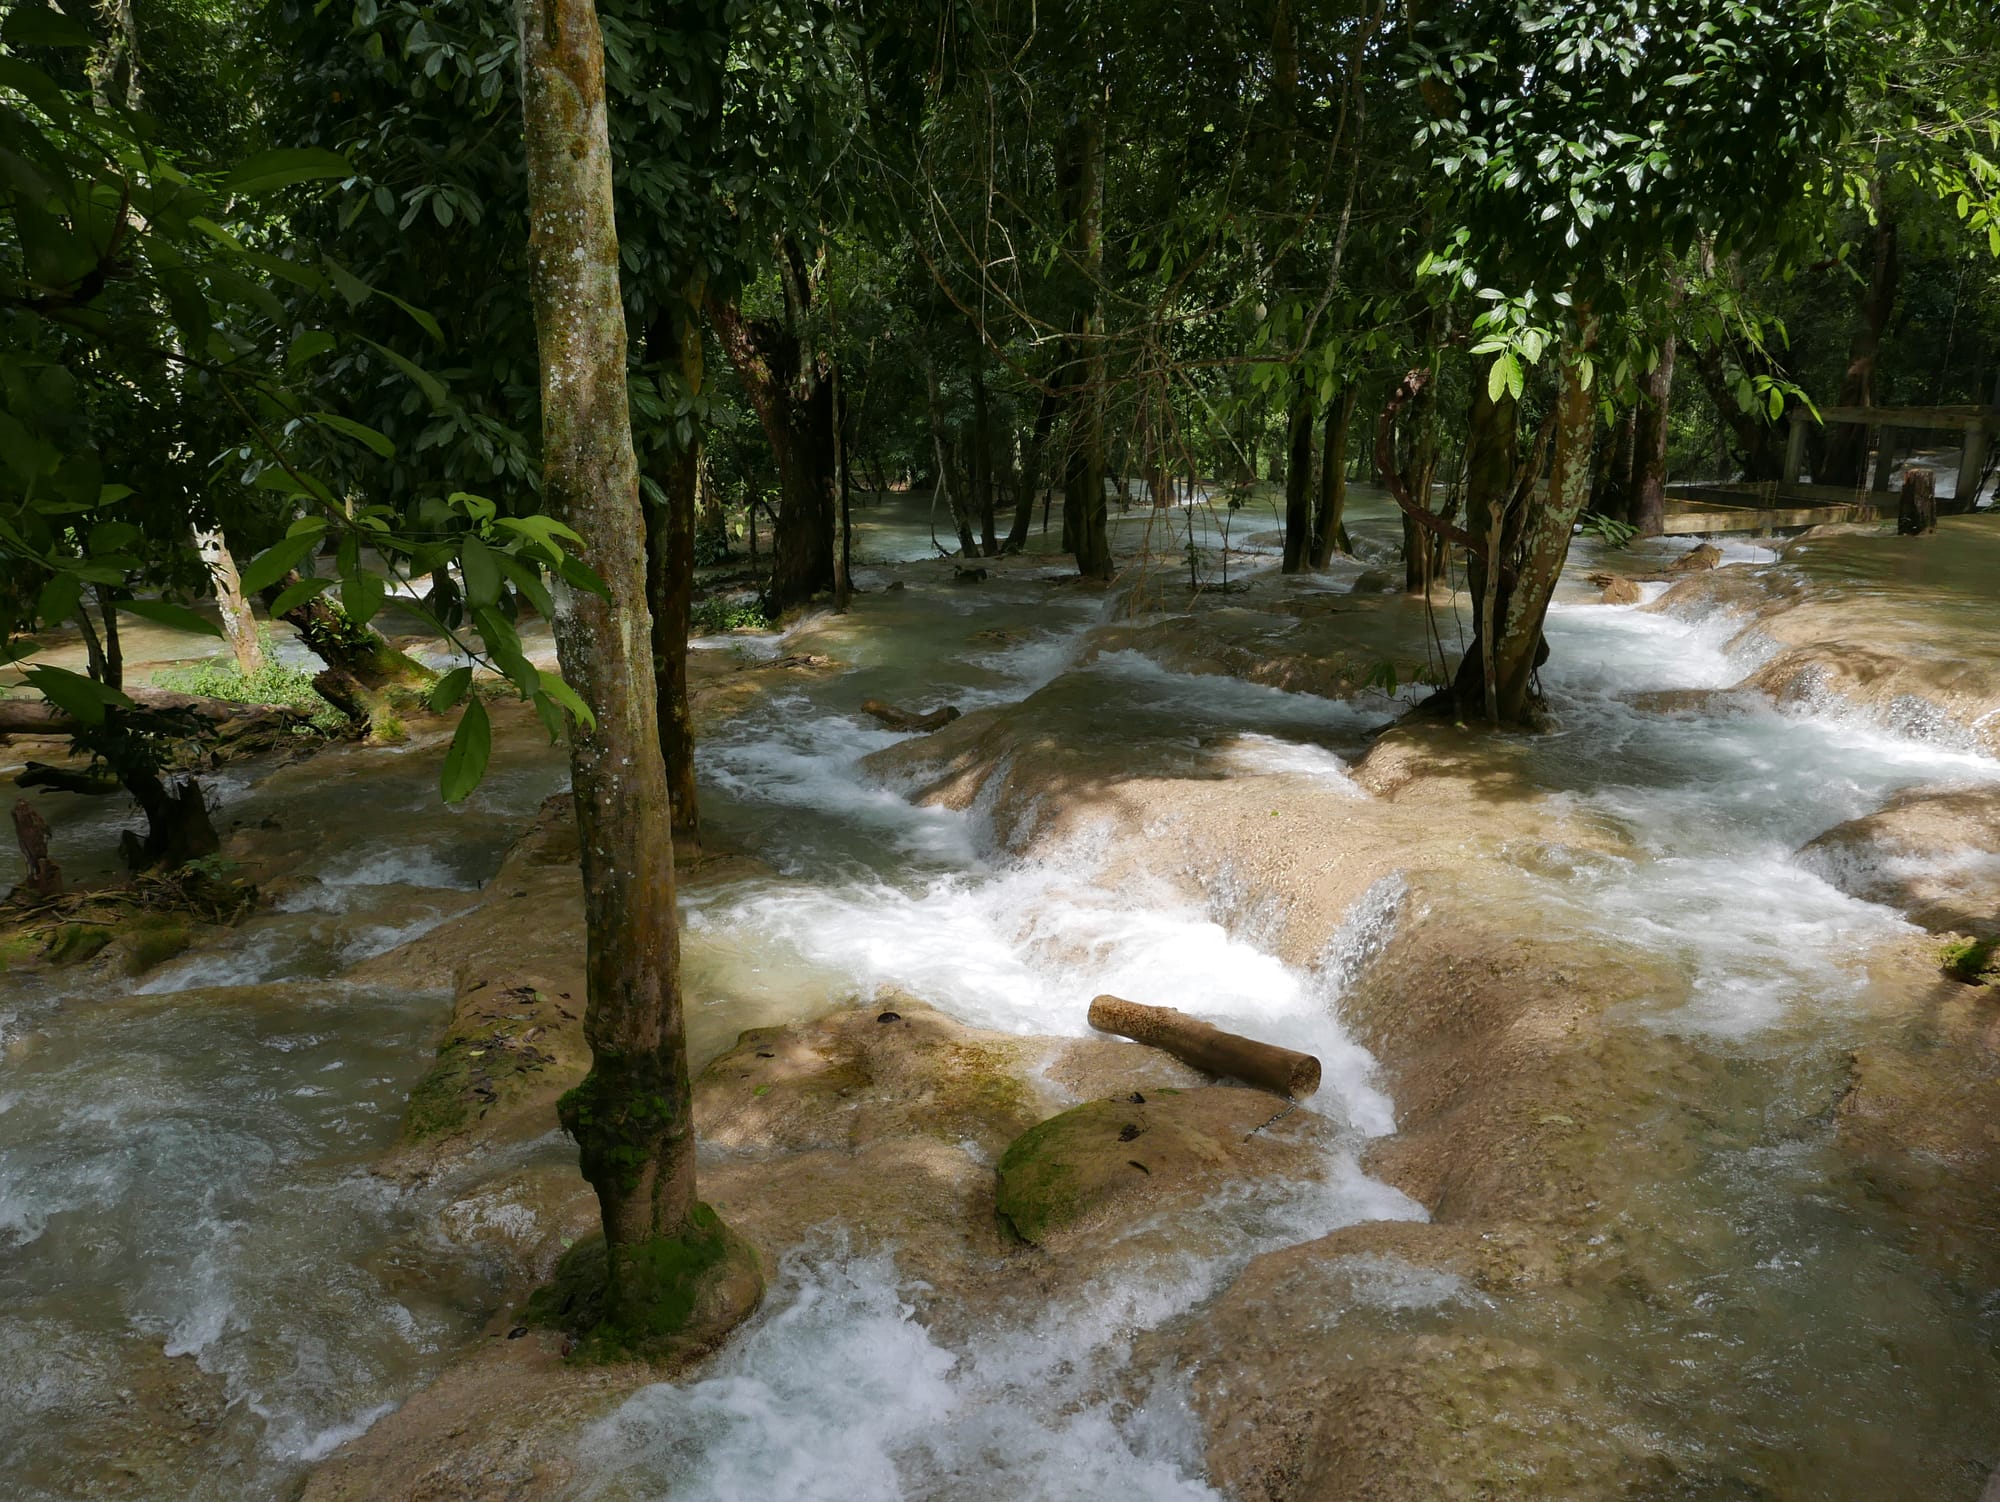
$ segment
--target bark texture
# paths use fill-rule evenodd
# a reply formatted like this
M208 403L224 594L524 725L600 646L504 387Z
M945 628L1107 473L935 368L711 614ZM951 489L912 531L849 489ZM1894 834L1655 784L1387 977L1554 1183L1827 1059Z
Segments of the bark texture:
M627 339L619 280L600 30L593 0L519 0L519 23L530 226L530 276L541 368L545 507L583 538L583 551L606 585L607 596L566 590L554 624L564 674L596 716L594 726L577 726L571 744L572 783L581 848L587 939L586 1037L592 1050L592 1072L559 1106L562 1124L578 1141L583 1174L597 1192L607 1241L605 1321L646 1319L636 1307L666 1252L696 1233L694 1138L683 1027L670 802L659 739L642 539L646 531L631 433L626 375Z
M1359 389L1351 384L1327 408L1324 421L1317 507L1315 512L1310 562L1314 569L1325 569L1336 551L1350 551L1344 520L1347 481L1346 464L1348 436Z
M813 595L835 588L835 541L837 510L837 449L832 384L819 373L793 330L775 321L745 318L734 301L711 295L706 304L711 324L743 385L771 446L780 481L780 501L772 543L773 565L766 603L773 613L807 603Z
M197 550L209 575L218 606L222 627L240 671L246 678L261 670L264 660L252 611L243 593L238 568L220 527L212 530L195 529L194 536Z
M675 838L698 844L700 824L692 720L688 701L687 654L693 588L697 491L701 459L701 439L698 427L686 443L672 446L659 463L656 479L665 500L646 509L647 604L651 622L651 649L659 738L667 776ZM700 394L704 377L701 336L690 306L663 309L647 330L648 357L673 369L691 396Z
M1087 1017L1091 1026L1162 1050L1206 1073L1239 1080L1293 1099L1306 1099L1319 1089L1322 1073L1320 1061L1314 1056L1227 1032L1172 1008L1137 1003L1111 995L1100 995L1092 1000Z
M1676 338L1670 331L1663 341L1658 364L1643 381L1644 399L1636 414L1630 511L1627 518L1643 537L1659 536L1663 531L1671 400L1676 358Z
M1313 409L1310 400L1302 393L1292 400L1287 419L1286 497L1281 572L1288 574L1302 572L1307 566L1311 555L1313 482Z

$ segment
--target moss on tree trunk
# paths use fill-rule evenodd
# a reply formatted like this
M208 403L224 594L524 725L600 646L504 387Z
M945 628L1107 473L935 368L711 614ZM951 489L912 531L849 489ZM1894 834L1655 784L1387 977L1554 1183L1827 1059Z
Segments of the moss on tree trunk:
M587 995L585 1030L593 1072L561 1105L559 1117L578 1142L583 1173L598 1195L606 1240L603 1295L591 1318L607 1330L658 1329L704 1303L699 1296L664 1295L657 1269L670 1265L704 1288L714 1285L715 1266L689 1252L711 1234L697 1219L691 1098L683 1029L670 800L658 729L640 497L626 379L627 341L619 279L600 29L593 0L520 0L519 20L530 223L530 274L542 374L544 505L583 539L584 552L605 583L606 592L564 591L554 625L564 675L595 714L595 725L576 727L570 755L585 896ZM754 1291L711 1315L739 1318L755 1301Z

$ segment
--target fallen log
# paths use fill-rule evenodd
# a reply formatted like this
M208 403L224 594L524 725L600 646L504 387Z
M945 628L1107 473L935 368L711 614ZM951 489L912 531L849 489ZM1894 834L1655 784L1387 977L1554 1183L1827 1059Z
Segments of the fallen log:
M305 718L296 709L280 705L258 705L144 687L124 690L140 709L190 711L217 722L239 720L299 720ZM0 699L0 734L53 736L73 733L81 724L68 713L39 698L11 697Z
M1092 999L1087 1017L1091 1027L1160 1049L1204 1073L1237 1079L1295 1100L1312 1096L1321 1084L1321 1064L1314 1056L1227 1032L1172 1008L1140 1004L1107 994Z
M960 717L960 711L954 706L946 706L927 714L916 714L875 699L867 699L861 705L861 710L893 730L906 732L927 733L938 730Z

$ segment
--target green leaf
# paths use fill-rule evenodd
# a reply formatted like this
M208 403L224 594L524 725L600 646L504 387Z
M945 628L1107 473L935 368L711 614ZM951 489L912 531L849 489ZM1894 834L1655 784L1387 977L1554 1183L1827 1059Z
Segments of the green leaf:
M314 422L362 443L380 457L392 458L396 451L394 443L376 429L342 416L326 412L314 412L309 415Z
M46 626L52 626L69 618L77 609L81 601L82 581L73 572L57 572L44 584L37 601L35 617Z
M102 725L108 707L133 707L133 701L125 695L85 676L48 665L41 665L26 670L23 678L57 708L88 725Z
M441 777L441 793L447 803L459 803L474 790L482 779L490 757L491 743L490 721L481 702L475 698L468 701L444 761Z
M221 628L189 608L163 601L127 599L115 601L117 609L178 631L218 637L223 635Z
M263 553L241 571L241 585L245 595L255 595L277 583L316 549L319 543L319 533L315 531L285 538Z
M433 407L442 407L446 401L446 390L441 382L412 361L393 350L370 339L363 340L379 352L420 388Z
M491 606L499 599L501 571L493 550L477 537L468 534L461 545L460 562L468 603L475 608Z
M87 27L52 7L39 5L23 5L13 10L0 30L0 35L10 47L88 48L95 44L95 39Z
M560 703L577 721L588 729L595 729L596 721L593 713L576 692L559 675L544 670L539 674L542 691Z
M287 587L276 596L269 606L269 612L274 617L282 617L331 588L337 581L331 578L314 577L302 579Z
M428 697L428 705L433 712L442 713L453 707L463 699L469 690L472 680L472 668L468 665L455 668L444 674L433 687Z
M287 351L285 362L288 368L293 368L307 360L335 349L337 342L335 336L327 330L310 329L302 332L293 339Z
M1489 400L1497 403L1508 389L1509 383L1509 367L1514 363L1511 355L1503 353L1494 360L1489 370L1487 386Z
M322 261L335 288L351 307L358 307L373 295L374 289L352 273L330 255L322 255Z
M386 585L381 577L372 573L356 571L343 576L341 583L341 601L343 611L356 626L366 624L380 609L386 594Z
M251 195L310 181L344 178L351 175L352 169L345 158L336 153L318 148L280 148L254 154L225 176L221 185L224 193Z

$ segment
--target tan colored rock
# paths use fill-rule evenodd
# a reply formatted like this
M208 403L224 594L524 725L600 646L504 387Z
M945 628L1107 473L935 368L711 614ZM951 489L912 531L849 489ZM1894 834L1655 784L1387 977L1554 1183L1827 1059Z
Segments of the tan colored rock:
M1636 581L1622 576L1613 576L1603 587L1599 602L1608 605L1636 605L1643 601L1643 592Z
M1685 574L1715 569L1723 562L1723 556L1720 550L1712 544L1704 542L1674 561L1667 570L1674 574Z
M2000 935L2000 785L1908 789L1875 813L1839 825L1804 846L1800 862L1852 896L1895 907L1925 929L1990 937Z

